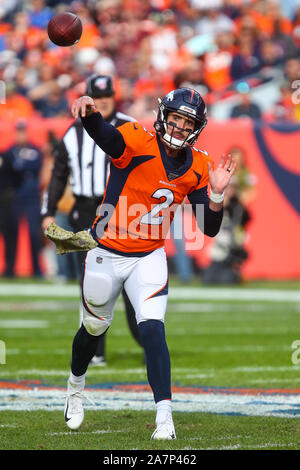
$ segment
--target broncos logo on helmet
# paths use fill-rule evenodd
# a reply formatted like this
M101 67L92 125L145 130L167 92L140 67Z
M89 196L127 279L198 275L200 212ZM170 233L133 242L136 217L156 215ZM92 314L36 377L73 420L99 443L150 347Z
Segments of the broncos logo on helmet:
M204 101L198 92L189 88L182 88L171 91L161 100L159 100L157 119L154 124L155 130L160 134L163 141L172 148L176 149L180 149L187 146L192 146L196 141L207 123L207 109ZM195 121L195 127L184 140L180 140L173 137L173 131L170 136L167 131L167 120L169 112L175 112L192 119Z

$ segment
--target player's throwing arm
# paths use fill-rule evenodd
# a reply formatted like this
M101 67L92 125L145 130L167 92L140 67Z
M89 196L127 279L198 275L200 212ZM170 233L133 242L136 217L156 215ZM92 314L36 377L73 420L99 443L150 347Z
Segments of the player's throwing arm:
M93 99L91 97L87 96L82 96L74 101L73 106L72 104L71 110L72 114L75 119L78 119L79 115L83 117L98 111L95 104Z

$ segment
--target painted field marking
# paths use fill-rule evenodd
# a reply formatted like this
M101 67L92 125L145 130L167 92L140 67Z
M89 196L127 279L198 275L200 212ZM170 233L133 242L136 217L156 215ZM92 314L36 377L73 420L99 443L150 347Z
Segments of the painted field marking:
M68 301L60 300L62 301L44 300L30 300L25 302L7 301L1 302L0 307L0 311L13 311L17 312L28 311L46 311L67 310L71 310L78 309L78 301Z
M197 328L189 326L185 328L183 327L179 328L173 327L170 332L167 330L168 326L168 320L166 320L166 331L169 336L178 336L182 337L183 335L196 336L222 336L230 334L231 335L247 335L251 336L280 335L291 334L295 332L289 327L273 327L263 328L243 326L227 326L217 327L213 324L209 328L208 326L202 327L199 323ZM113 324L111 328L113 336L124 336L124 329L120 328L115 328L113 331Z
M253 439L254 436L252 435L245 435L247 436L239 435L227 435L225 436L217 436L209 438L209 441L210 440L224 440L241 439ZM198 436L200 437L192 437L188 439L190 440L207 440L208 438L206 437Z
M295 447L297 443L272 443L267 443L255 445L242 445L238 444L229 446L216 447L212 447L199 449L200 450L226 450L247 449L260 449L272 447L284 447L282 448L289 447Z
M299 383L300 381L300 377L296 378L290 379L292 378L287 378L269 379L252 379L248 380L249 383L254 384L264 384L279 383L283 383L285 382L290 383L292 380L294 384L295 383Z
M0 424L0 428L14 428L19 427L19 425L11 423L12 424Z
M87 434L102 434L119 433L123 433L128 431L126 430L114 430L116 431L108 430L98 430L94 431L80 431L80 435ZM74 438L74 431L68 431L64 432L53 432L47 433L44 435L53 436L72 435Z
M4 320L0 320L0 328L14 329L19 328L23 329L24 328L46 328L49 326L49 322L44 320L24 319L8 319Z
M12 355L51 355L49 354L56 355L60 355L69 354L71 350L63 349L21 349L15 348L13 349L7 349L6 352L7 356Z
M261 312L280 315L283 308L282 304L268 304L268 303L253 299L252 303L250 304L240 301L237 303L204 303L199 301L195 302L176 302L170 301L168 302L167 311L179 313L185 313L208 314L210 317L211 312L223 314L225 311L234 314L236 319L236 316L240 314L241 318L246 313L261 313ZM300 305L291 303L287 306L289 311L300 312ZM218 321L222 318L220 314L216 321ZM201 316L201 321L203 320L203 316ZM252 318L252 314L251 316L248 318Z
M228 415L264 416L299 418L300 410L299 393L259 393L255 395L240 392L231 394L229 390L211 389L207 390L196 389L193 393L174 390L173 397L173 412L203 412ZM28 411L33 410L63 410L65 401L65 389L60 389L53 387L42 387L37 386L18 388L13 384L7 384L7 388L0 389L0 410ZM106 389L86 388L85 395L92 400L95 404L86 403L86 409L98 411L105 410L155 410L152 392L141 389L131 391L113 388Z

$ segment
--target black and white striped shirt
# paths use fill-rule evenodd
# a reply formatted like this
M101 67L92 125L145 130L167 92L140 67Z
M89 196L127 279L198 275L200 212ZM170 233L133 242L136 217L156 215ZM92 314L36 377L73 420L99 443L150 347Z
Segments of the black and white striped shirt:
M54 156L54 165L50 182L48 188L43 197L43 202L41 212L41 216L55 216L57 205L64 192L68 179L73 193L75 197L98 198L102 197L105 189L110 167L110 157L96 144L83 127L80 118L67 130ZM117 111L106 121L117 127L129 121L134 122L136 119Z

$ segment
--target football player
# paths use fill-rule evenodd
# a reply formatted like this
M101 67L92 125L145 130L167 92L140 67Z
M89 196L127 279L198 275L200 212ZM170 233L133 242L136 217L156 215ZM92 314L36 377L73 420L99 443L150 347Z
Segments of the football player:
M222 157L216 169L211 158L203 151L197 150L193 146L207 123L206 106L200 95L192 89L184 88L172 91L160 101L154 132L150 132L138 123L126 123L117 129L104 121L91 97L82 96L72 104L72 114L76 118L80 115L84 127L92 138L112 159L109 178L99 214L92 225L91 234L99 245L88 252L85 260L82 287L83 322L73 341L72 358L65 409L65 419L70 429L77 429L82 422L84 415L82 402L86 370L95 350L98 337L106 332L112 321L114 305L123 286L136 312L138 328L145 350L148 381L152 389L156 406L156 428L151 437L155 439L176 439L172 416L170 359L165 337L164 321L168 294L168 276L164 240L177 207L187 196L197 217L197 206L201 204L204 208L204 223L202 228L205 234L212 237L218 233L222 219L224 192L235 169L235 163L231 157ZM210 197L206 191L210 184Z

